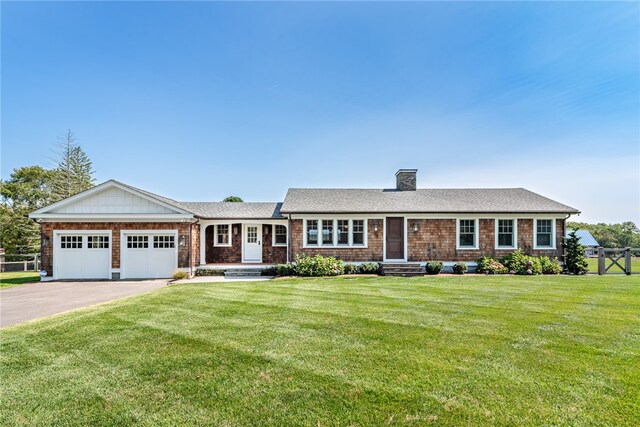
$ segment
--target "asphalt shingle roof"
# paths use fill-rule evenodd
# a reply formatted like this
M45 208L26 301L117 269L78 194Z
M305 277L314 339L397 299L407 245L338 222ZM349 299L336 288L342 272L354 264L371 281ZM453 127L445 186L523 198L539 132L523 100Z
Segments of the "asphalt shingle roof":
M264 202L178 202L182 208L187 210L202 218L207 218L211 219L216 218L224 219L228 218L239 219L274 219L283 218L279 211L282 203Z
M459 213L463 212L476 213L579 213L576 209L522 188L468 189L418 189L414 191L400 191L393 189L315 189L293 188L288 190L281 209L283 213L419 213Z

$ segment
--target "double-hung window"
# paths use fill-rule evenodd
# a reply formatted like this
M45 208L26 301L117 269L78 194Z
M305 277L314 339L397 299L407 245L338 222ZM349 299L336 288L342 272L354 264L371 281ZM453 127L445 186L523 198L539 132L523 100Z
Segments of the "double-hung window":
M214 246L231 246L230 224L215 224Z
M477 221L476 219L458 219L457 240L457 249L477 249L477 244L478 240L477 236L478 232Z
M285 246L287 243L287 228L285 225L277 224L275 225L274 226L274 235L273 246Z
M364 239L365 231L364 220L352 220L352 242L353 246L364 246Z
M334 229L333 220L322 220L322 246L332 246L334 243L334 235L333 231Z
M512 249L516 247L517 231L516 226L516 220L512 219L496 219L496 248Z
M306 235L307 245L312 246L318 245L318 220L306 220Z
M338 235L337 242L339 246L349 246L349 220L339 219L341 220L337 220L337 233Z
M551 249L555 247L554 240L555 242L554 233L554 225L552 219L535 219L535 239L534 246L536 249L549 248Z

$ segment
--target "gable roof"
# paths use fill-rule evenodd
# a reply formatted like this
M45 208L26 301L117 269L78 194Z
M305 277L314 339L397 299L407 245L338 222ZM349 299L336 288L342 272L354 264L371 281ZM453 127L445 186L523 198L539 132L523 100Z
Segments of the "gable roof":
M576 235L580 238L579 243L586 246L592 246L596 247L600 246L598 242L588 230L584 229L576 229ZM572 230L566 230L565 237L568 237Z
M180 202L181 206L193 213L198 217L210 219L216 218L223 219L280 219L284 218L280 213L280 208L282 203L264 202Z
M110 180L79 193L39 209L29 214L30 218L67 217L80 215L85 216L103 216L111 214L123 215L156 214L187 216L193 216L190 212L173 200L131 186L114 180ZM100 208L91 209L92 205L91 201L95 199L95 203L105 201L99 199L105 195L114 197L111 193L127 194L138 201L142 200L147 205L147 209L137 212L131 209L114 212L109 212L104 205ZM122 200L119 205L125 204L133 200L126 201ZM157 209L149 209L153 205Z
M523 188L479 189L418 189L414 191L400 191L393 189L323 189L293 188L288 190L281 209L282 213L455 213L580 213L577 209L552 200Z

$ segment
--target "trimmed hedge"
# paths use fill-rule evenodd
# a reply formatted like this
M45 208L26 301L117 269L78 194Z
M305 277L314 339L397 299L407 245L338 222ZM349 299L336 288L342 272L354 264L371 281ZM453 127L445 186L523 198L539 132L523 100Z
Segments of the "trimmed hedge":
M458 262L453 265L452 268L453 273L458 274L464 274L468 271L468 267L466 263L462 262Z
M196 268L195 272L195 276L223 276L224 274L224 270L220 269Z
M426 273L430 275L436 275L443 271L444 266L442 262L438 261L431 261L426 263L425 268Z

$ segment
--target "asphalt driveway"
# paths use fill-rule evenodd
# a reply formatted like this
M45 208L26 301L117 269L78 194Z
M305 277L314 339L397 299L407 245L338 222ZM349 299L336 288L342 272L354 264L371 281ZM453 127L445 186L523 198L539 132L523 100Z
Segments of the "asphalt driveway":
M167 286L168 280L161 280L127 281L62 282L45 282L21 285L0 291L0 327L3 327L47 316L112 300Z

